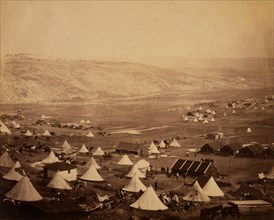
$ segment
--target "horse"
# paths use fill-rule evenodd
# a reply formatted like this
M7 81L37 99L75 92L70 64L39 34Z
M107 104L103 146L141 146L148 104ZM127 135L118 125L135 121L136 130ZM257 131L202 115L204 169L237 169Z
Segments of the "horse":
M231 203L229 203L229 206L224 207L222 210L222 218L224 219L228 217L229 216L233 217L234 218L239 218L240 216L240 212L238 206L238 205Z

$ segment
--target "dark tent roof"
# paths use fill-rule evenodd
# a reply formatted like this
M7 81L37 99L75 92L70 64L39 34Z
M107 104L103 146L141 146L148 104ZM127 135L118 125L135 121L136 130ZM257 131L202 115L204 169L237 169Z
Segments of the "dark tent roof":
M189 166L188 172L195 172L197 168L198 168L201 163L200 161L194 161L190 167Z
M252 153L253 151L254 155L260 155L263 151L264 150L263 147L259 146L261 145L255 144L257 145L253 145L247 146L241 149L242 150L249 149Z
M235 152L241 149L242 148L242 144L241 144L237 142L232 142L234 143L225 144L224 147L227 146L229 147Z
M53 163L45 165L45 169L53 170L58 171L58 170L60 171L69 170L77 168L77 166L72 164L69 164L65 162L57 162Z
M214 165L210 162L194 161L190 160L178 159L173 165L171 168L173 171L179 171L195 173L200 174L205 174L205 173L210 166L212 166Z
M186 160L180 159L179 159L173 164L172 169L177 170L179 170L183 164L184 164Z
M191 165L193 161L187 160L181 168L180 170L183 171L187 171L190 166Z
M120 143L116 146L116 150L132 151L138 152L143 146L143 144L137 143L132 143L122 142L118 142Z
M246 184L242 184L239 189L235 191L235 193L242 194L247 194L255 196L261 196L263 195L261 191L258 189L252 187Z
M207 144L211 147L211 148L216 150L221 148L222 146L223 148L223 143L218 141L213 142Z

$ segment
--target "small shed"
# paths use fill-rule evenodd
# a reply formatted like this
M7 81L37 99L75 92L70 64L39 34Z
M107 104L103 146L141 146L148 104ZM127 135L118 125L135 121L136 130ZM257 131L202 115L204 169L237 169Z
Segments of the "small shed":
M132 154L141 155L146 153L147 152L143 152L143 144L139 143L133 143L123 142L119 142L119 143L116 147L116 152L122 154Z
M237 156L242 157L252 157L250 158L258 157L262 156L262 153L264 149L260 145L256 144L252 145L249 145L242 148L241 148L237 154Z
M232 156L237 154L238 152L242 147L242 145L241 144L237 142L232 142L234 143L226 144L222 147L220 149L220 153L225 156Z
M72 164L69 164L65 162L56 162L54 163L53 163L45 165L44 170L44 177L47 178L53 178L57 171L59 171L63 178L68 181L73 181L77 180L77 166Z
M223 144L221 142L217 141L214 142L208 143L204 145L200 148L200 153L212 153L212 154L217 152L221 150L219 149L223 147Z
M262 155L263 157L270 158L274 158L274 146L272 145L271 145L267 147L263 150Z

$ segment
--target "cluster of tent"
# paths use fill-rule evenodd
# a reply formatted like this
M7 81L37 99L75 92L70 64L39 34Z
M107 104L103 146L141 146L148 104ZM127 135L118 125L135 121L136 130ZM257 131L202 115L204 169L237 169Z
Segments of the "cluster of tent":
M90 120L86 120L86 122L83 118L82 120L81 118L80 123L81 123L85 124L83 123L90 124L91 123Z
M191 189L183 198L184 200L196 202L206 202L210 201L210 197L223 197L224 195L224 194L217 184L213 177L210 177L206 184L205 184L203 188L201 188L201 187L197 180L195 182Z

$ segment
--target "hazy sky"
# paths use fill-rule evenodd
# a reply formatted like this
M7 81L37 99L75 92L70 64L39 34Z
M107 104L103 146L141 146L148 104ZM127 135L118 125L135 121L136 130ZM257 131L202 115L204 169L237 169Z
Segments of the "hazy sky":
M1 1L1 55L13 53L29 53L37 55L45 55L57 57L73 58L117 60L125 60L141 62L155 62L156 58L171 57L191 57L222 58L245 57L273 57L273 1L219 1L195 1L165 2L161 1L143 2L138 1L134 2L117 2L63 1L43 1L31 2Z

